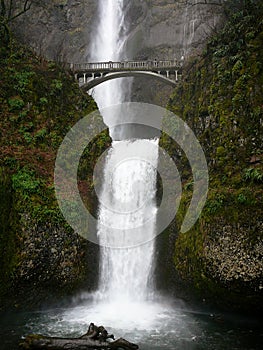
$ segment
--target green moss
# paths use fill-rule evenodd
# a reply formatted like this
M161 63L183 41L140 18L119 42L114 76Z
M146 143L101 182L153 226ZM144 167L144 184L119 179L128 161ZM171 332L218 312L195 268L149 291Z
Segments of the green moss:
M253 229L263 216L262 207L263 192L262 181L263 168L262 157L263 80L263 67L262 63L263 47L263 33L262 29L263 3L250 0L237 1L228 1L226 5L227 20L223 29L210 39L202 57L194 60L184 67L183 79L170 98L168 108L184 120L194 131L203 148L208 163L210 180L208 198L201 216L196 224L189 232L179 234L176 243L174 259L176 268L180 275L205 294L222 299L222 304L226 299L234 301L235 296L239 302L252 295L250 301L258 299L251 288L240 293L235 283L227 286L209 274L204 257L205 246L207 242L216 233L218 221L236 231L236 227L245 227L250 244L262 238L260 229ZM177 223L180 227L190 202L192 193L191 184L193 180L184 155L178 157L178 146L164 133L159 141L161 145L177 163L184 186L182 201L177 216ZM177 127L170 124L169 128Z
M32 221L32 225L45 227L47 223L54 226L58 225L66 231L72 230L65 221L60 211L56 200L53 183L54 169L57 150L66 134L77 121L98 108L92 97L80 90L72 74L53 62L48 62L35 56L31 51L12 40L7 48L2 41L0 47L1 62L0 71L1 80L0 91L1 112L0 125L1 152L0 163L0 181L1 203L0 243L1 255L0 297L7 291L9 286L14 282L13 273L21 261L19 240L23 241L23 237L26 233L28 223L23 222L23 217L29 217ZM85 198L89 206L94 208L94 203L92 198L92 171L97 159L103 150L109 146L111 140L106 130L89 144L85 153L85 158L80 165L86 172L81 179L83 187L89 198ZM90 116L90 121L93 128L104 126L102 118ZM79 279L84 278L78 271Z
M260 216L262 211L258 204L262 201L262 195L257 203L254 202L253 195L245 188L238 191L231 193L231 198L224 198L224 207L221 203L221 199L215 201L215 194L210 194L206 207L203 211L201 216L196 224L187 233L179 233L175 246L174 263L177 271L183 280L187 281L190 289L198 293L200 297L210 299L222 306L240 309L247 310L251 307L256 308L261 296L252 287L236 285L234 281L226 285L225 282L221 281L210 272L210 266L204 255L204 249L216 233L219 226L223 232L224 225L234 227L247 227L247 244L250 250L258 240L262 239L262 235L257 229L253 229L256 218ZM179 228L182 223L189 205L189 193L184 193L182 200L176 219ZM244 300L249 299L249 303L244 306ZM217 190L216 198L220 197ZM217 204L212 205L214 200ZM216 225L221 222L222 225Z

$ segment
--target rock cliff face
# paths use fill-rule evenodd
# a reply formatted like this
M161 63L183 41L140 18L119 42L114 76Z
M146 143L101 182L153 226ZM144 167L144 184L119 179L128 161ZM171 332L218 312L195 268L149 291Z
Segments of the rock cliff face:
M176 1L170 0L164 1L160 0L148 1L133 0L130 3L129 9L127 14L130 25L130 32L126 46L126 50L128 58L136 58L145 60L150 59L169 59L174 58L187 60L190 56L200 54L207 39L219 24L223 11L220 1L213 1L212 6L203 1ZM132 100L158 104L164 107L168 101L168 97L173 90L165 84L151 80L140 78L135 78L132 91Z
M221 1L213 1L214 5L205 4L205 1L157 0L152 1L132 0L126 2L124 11L129 28L129 33L126 44L125 55L128 59L137 58L157 58L161 59L185 56L190 54L202 47L207 37L216 26L223 7L219 5ZM42 1L34 1L30 11L16 20L14 28L19 38L34 48L38 52L50 59L62 60L74 62L82 62L88 60L89 48L98 17L98 1L92 0L44 0Z
M169 0L163 1L161 0L147 1L134 0L130 2L128 14L128 18L130 25L130 34L127 43L127 51L129 56L143 58L141 59L154 58L161 59L186 56L192 54L196 51L200 51L211 31L216 28L220 17L222 13L222 6L220 6L221 1L214 1L212 5L207 4L203 1L179 1Z
M30 46L40 55L52 60L75 62L82 62L87 60L87 50L91 37L91 31L93 24L96 20L97 1L93 0L44 0L42 1L34 1L30 10L22 16L18 18L14 24L14 30L19 39Z
M151 1L145 0L129 0L124 5L124 11L129 34L125 43L123 55L124 59L157 59L186 58L200 53L208 37L217 26L222 14L222 0L205 1L193 0L155 0ZM95 33L98 19L98 1L92 0L45 0L34 2L30 11L16 20L14 28L20 40L28 44L39 54L53 60L68 62L89 62L89 53L92 37ZM164 84L159 84L151 80L140 78L134 78L131 100L138 101L150 102L165 106L172 90Z
M9 294L10 301L14 300L19 304L30 303L34 306L46 300L52 302L52 298L63 297L69 295L77 289L82 288L89 290L95 289L97 281L99 248L72 231L71 232L61 225L54 222L39 223L31 217L28 211L22 212L21 210L16 213L20 218L19 223L20 230L16 233L16 240L20 240L16 252L16 262L13 268L12 290ZM5 298L3 303L6 303Z

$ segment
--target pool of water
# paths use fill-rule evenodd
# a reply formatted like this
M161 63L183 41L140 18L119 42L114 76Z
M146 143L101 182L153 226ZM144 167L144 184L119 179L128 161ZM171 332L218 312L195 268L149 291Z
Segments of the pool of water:
M79 336L85 333L90 322L104 325L116 338L123 337L130 341L138 344L141 350L177 350L195 350L199 349L212 350L261 350L263 342L263 331L260 327L259 319L243 317L233 314L222 314L214 313L213 310L195 309L188 307L179 300L167 301L161 299L140 303L124 301L110 302L95 302L94 298L84 297L76 304L66 308L55 308L30 312L16 312L0 314L0 337L2 350L16 350L20 341L26 334L35 333L51 336L72 337Z

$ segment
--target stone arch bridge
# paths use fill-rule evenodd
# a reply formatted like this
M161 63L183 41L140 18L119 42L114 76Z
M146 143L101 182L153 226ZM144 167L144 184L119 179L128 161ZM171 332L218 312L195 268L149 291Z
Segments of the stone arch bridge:
M106 81L113 79L132 76L142 76L150 78L154 78L159 80L174 87L176 85L182 74L182 61L174 59L175 60L168 60L160 61L154 60L140 61L106 62L84 63L79 64L73 63L68 63L64 66L74 72L76 80L83 89L88 90Z

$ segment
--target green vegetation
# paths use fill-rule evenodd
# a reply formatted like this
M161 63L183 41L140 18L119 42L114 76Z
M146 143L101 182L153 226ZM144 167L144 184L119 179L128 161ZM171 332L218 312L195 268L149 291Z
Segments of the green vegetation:
M243 179L247 182L262 183L263 181L263 174L259 169L251 168L247 168L249 169L245 169L243 173Z
M202 56L191 61L184 69L184 79L171 96L168 108L187 122L197 136L204 150L209 167L210 181L208 199L200 219L190 231L184 234L180 233L176 242L175 257L175 265L182 277L191 282L205 295L218 296L223 304L227 300L234 304L234 298L241 308L242 300L249 296L249 303L255 305L259 297L258 282L258 273L261 261L257 259L258 269L246 281L238 272L230 283L222 272L220 276L212 270L206 247L217 246L227 251L226 247L221 246L220 237L235 241L234 237L243 234L242 238L253 252L252 242L262 241L262 228L260 222L263 216L262 209L263 188L262 184L263 168L262 162L263 148L262 140L263 132L263 67L262 63L263 49L263 2L248 0L227 1L225 26L210 39ZM164 133L160 143L173 157L176 153L180 162L184 191L182 202L177 217L178 228L182 222L191 198L192 175L184 155L178 155L178 147ZM241 242L239 247L232 254L244 254L240 250L242 246ZM251 259L247 265L252 266L256 260Z
M27 257L21 253L22 246L31 234L31 227L50 227L58 225L68 232L73 232L65 221L58 207L55 196L53 184L53 177L56 154L59 146L69 129L80 119L89 114L97 108L94 101L91 97L80 90L72 75L53 62L47 62L16 42L10 37L8 41L1 39L0 50L0 103L1 107L0 130L1 149L0 166L1 219L0 224L0 263L1 267L0 284L0 300L11 284L17 283L17 267L25 264L26 259L39 259L35 255ZM84 197L91 194L92 182L90 175L99 155L109 144L110 139L106 130L90 144L85 152L85 157L80 166L80 173L82 174L80 190L85 192ZM102 124L102 118L92 119L91 123L94 128ZM77 263L75 279L80 278L83 272ZM44 238L48 241L49 229L47 228ZM71 243L65 243L65 247L73 248ZM81 169L86 168L85 174Z

